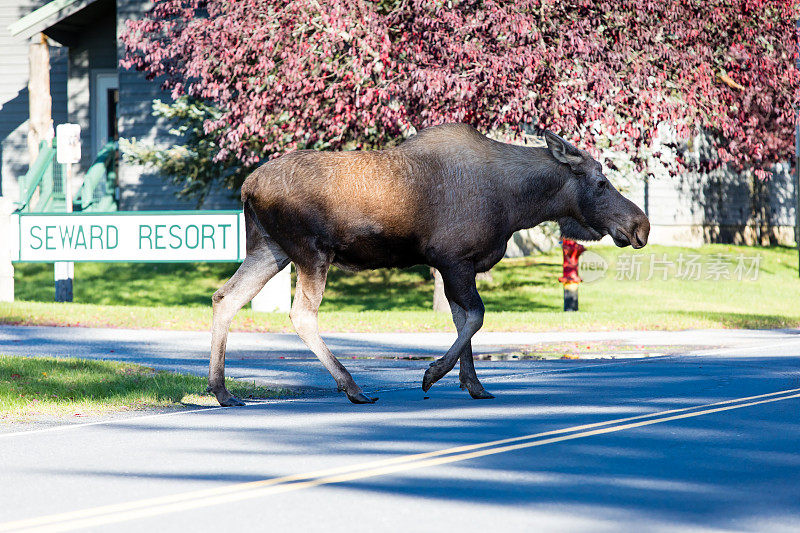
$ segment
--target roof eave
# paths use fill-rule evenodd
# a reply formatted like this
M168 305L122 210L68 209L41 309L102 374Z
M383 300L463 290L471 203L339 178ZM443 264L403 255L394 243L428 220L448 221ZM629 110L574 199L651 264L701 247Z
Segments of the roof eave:
M23 38L29 38L43 31L98 0L53 0L40 8L30 13L8 26L8 29L12 36Z

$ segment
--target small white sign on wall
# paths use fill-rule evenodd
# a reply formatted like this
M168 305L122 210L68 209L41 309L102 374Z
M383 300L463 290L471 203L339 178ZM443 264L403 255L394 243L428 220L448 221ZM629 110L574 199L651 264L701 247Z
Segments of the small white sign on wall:
M56 136L57 148L56 159L59 164L69 164L78 163L81 158L81 141L80 143L81 127L77 124L65 123L57 125L56 130Z

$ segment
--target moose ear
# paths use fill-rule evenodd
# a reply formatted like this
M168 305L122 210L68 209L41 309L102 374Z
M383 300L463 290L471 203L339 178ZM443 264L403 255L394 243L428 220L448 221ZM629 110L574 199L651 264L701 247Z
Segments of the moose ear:
M548 149L555 159L561 162L569 165L573 168L581 164L585 160L583 152L559 136L545 129L544 134Z

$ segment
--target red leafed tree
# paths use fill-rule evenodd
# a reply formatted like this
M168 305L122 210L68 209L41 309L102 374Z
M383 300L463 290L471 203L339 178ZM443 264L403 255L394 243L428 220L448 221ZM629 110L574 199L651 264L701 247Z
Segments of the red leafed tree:
M205 123L206 131L219 137L220 160L234 156L247 165L290 149L382 145L422 127L450 121L469 122L481 130L498 130L513 138L528 124L553 129L588 149L610 145L629 154L641 168L644 154L656 150L657 129L665 124L679 142L702 130L717 133L719 161L755 169L761 176L776 162L792 159L795 109L798 102L796 7L792 0L562 0L451 0L242 0L236 1L156 0L154 8L142 20L128 21L123 37L127 52L121 64L159 78L174 97L185 95L214 104L222 113Z

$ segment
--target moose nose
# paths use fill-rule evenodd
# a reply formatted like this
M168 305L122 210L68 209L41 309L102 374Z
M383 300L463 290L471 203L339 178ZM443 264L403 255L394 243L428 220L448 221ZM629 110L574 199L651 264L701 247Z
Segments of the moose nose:
M638 249L643 247L647 244L650 228L649 220L645 217L643 217L634 228L632 232L632 240L631 244L633 248Z

